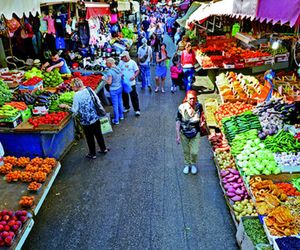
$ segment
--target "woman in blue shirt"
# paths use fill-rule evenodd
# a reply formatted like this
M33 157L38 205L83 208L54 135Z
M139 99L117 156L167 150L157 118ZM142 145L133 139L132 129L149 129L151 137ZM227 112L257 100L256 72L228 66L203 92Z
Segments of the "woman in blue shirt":
M66 104L61 104L60 107L68 109L76 115L77 113L84 132L89 149L89 153L86 156L87 158L96 159L96 150L94 136L97 141L100 148L100 153L107 153L109 148L106 148L103 136L101 131L101 127L99 118L100 118L97 112L91 95L93 94L100 107L101 103L98 97L93 90L89 89L84 86L82 81L78 78L74 78L71 83L75 92L76 92L73 99L73 103L72 107Z

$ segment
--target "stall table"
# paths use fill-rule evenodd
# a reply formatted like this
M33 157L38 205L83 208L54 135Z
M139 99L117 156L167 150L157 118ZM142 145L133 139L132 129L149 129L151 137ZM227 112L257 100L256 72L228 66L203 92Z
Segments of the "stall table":
M12 155L17 157L26 156L32 158L37 156L42 157L53 157L57 159L60 159L73 143L75 136L75 130L74 121L71 116L68 116L59 126L47 125L40 126L35 128L28 122L24 122L17 127L13 129L3 128L0 129L0 140L4 148L6 155Z

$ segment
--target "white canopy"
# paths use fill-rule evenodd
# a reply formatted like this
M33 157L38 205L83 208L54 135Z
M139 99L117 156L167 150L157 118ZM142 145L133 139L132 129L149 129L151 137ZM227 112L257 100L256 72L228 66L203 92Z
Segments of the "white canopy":
M18 17L22 17L24 12L27 17L31 11L31 13L35 14L37 11L40 12L40 0L1 0L1 9L0 13L5 15L4 16L8 19L11 19L13 13L15 13Z
M233 8L234 0L222 0L222 1L206 3L204 3L188 18L187 23L190 23L194 21L200 21L207 18L212 15L232 15L233 13Z

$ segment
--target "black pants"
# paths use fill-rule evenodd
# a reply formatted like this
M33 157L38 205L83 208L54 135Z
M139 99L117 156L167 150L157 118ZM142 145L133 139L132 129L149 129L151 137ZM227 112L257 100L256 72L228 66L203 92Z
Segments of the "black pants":
M99 120L94 123L90 125L82 125L83 130L85 134L85 135L89 150L89 154L92 155L96 155L96 150L94 137L96 137L96 139L101 150L101 151L105 152L106 148L104 140L102 133L100 124L100 120Z
M136 89L136 85L132 86L132 90L129 94L124 92L122 94L123 104L125 109L130 109L129 99L129 95L130 93L130 97L132 105L134 109L134 111L140 111L139 104L138 93L137 95Z

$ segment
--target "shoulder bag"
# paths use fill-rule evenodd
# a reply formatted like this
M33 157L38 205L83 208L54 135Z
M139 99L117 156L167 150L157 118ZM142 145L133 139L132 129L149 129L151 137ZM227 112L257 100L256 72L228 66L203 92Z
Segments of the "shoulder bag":
M105 116L106 114L106 112L102 105L98 103L97 99L96 99L95 95L92 90L88 87L87 88L89 92L95 107L96 111L97 114L101 117Z
M190 121L185 121L181 122L181 128L182 132L186 137L190 139L195 137L196 136L198 132L196 128L190 124Z
M147 49L146 52L144 56L140 58L140 62L142 63L146 62L146 59L147 61L149 54L148 56L148 51L149 49L147 45Z

